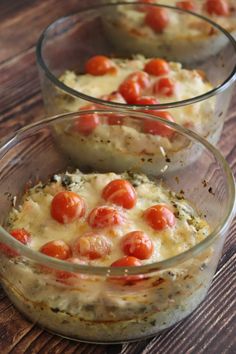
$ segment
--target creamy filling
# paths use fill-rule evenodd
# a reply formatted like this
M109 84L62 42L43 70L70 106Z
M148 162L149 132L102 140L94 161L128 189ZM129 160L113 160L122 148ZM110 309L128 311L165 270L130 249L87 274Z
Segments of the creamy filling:
M124 218L124 222L120 225L112 227L96 230L97 233L106 237L110 242L112 246L111 253L101 258L94 260L88 260L89 264L105 266L109 266L115 261L124 255L121 246L122 237L131 231L140 230L146 233L152 241L154 246L154 251L150 258L146 260L142 260L142 264L155 262L163 260L185 251L201 241L210 233L209 225L201 218L190 204L184 200L183 193L179 196L167 189L159 183L152 182L143 175L136 175L128 174L118 175L113 173L101 174L96 173L85 175L78 171L75 173L55 176L56 181L46 186L40 184L29 191L19 209L13 210L8 221L10 228L23 228L30 232L32 236L31 248L37 251L44 244L50 241L57 240L63 240L72 245L75 240L80 236L94 229L86 221L88 213L95 207L103 205L116 207ZM69 224L61 224L52 218L50 212L51 202L55 194L65 189L61 182L67 180L67 189L80 195L85 201L87 211L85 217L79 219ZM110 182L119 178L128 179L136 186L137 198L137 203L134 208L125 210L121 207L105 201L102 197L102 189ZM143 216L143 211L156 204L164 204L169 206L174 211L176 218L176 223L174 227L168 227L160 231L156 231L149 226Z
M150 87L143 91L142 96L152 96L157 98L160 103L164 103L180 101L201 95L211 90L212 86L204 77L203 73L197 70L185 70L180 63L169 62L170 72L166 75L158 77L150 75ZM121 83L132 73L143 70L144 66L149 60L140 55L131 60L112 59L116 66L117 70L115 74L108 74L101 76L95 76L88 74L77 75L74 71L67 71L59 78L65 85L72 88L77 91L99 99L103 96L117 91ZM171 113L176 123L189 127L204 135L208 135L208 126L213 121L214 113L214 107L215 99L212 98L205 101L172 109ZM154 82L158 81L160 77L168 77L175 83L175 89L173 95L169 97L159 94L152 93ZM85 105L83 100L71 98L69 101L59 94L58 101L59 105L63 107L63 110L70 111L76 111ZM107 127L108 131L111 128Z

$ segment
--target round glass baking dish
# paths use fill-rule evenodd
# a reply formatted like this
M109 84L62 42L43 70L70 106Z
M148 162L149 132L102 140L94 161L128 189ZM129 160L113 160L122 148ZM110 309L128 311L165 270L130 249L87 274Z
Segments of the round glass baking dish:
M0 247L0 256L1 266L0 273L2 286L14 305L30 320L48 330L75 340L102 343L115 343L127 341L135 341L153 335L183 319L193 311L205 297L212 280L234 212L235 194L234 180L228 164L217 150L206 141L192 132L173 123L141 113L120 110L119 114L124 120L118 139L121 140L127 128L135 127L137 131L147 120L170 128L173 132L173 139L182 142L175 156L169 157L165 154L153 163L152 173L141 159L139 167L136 163L134 173L147 171L148 177L164 184L171 190L190 201L211 227L211 233L202 241L193 247L171 258L138 267L118 268L78 265L48 257L16 241L7 231L6 219L13 205L18 207L25 190L39 181L46 183L53 174L77 168L85 172L91 171L102 172L106 171L122 172L122 165L112 164L110 157L106 160L107 168L97 162L97 146L94 142L88 155L94 153L94 166L91 159L87 165L85 157L79 159L78 155L83 154L83 144L77 144L80 133L75 136L71 130L81 117L97 114L101 125L106 125L107 117L117 116L117 111L101 110L66 114L47 119L25 127L4 142L0 148L0 178L1 200L0 207L1 215L0 242L13 249L13 256L5 253L4 248ZM75 273L78 281L70 283L57 281L53 272L45 273L46 268ZM111 133L109 139L112 145L113 157L118 155L118 148L115 143L116 137ZM120 278L138 276L138 280L130 283ZM164 140L159 138L159 150L165 151Z
M172 7L160 5L144 5L149 9L160 9L166 11L178 24L178 33L173 29L171 33L165 31L161 34L146 31L142 36L134 30L123 26L124 16L132 11L137 4L124 4L111 4L101 5L57 20L45 29L38 42L36 52L45 106L47 113L52 114L77 111L88 104L118 108L124 108L124 103L113 102L100 98L107 89L100 92L101 83L91 80L94 90L91 95L91 85L80 84L80 78L74 79L72 72L79 75L84 73L85 64L91 56L102 55L114 58L132 58L136 55L140 55L146 58L159 57L182 64L184 68L201 73L203 81L207 79L210 86L199 86L198 91L191 91L199 85L193 77L189 77L187 93L182 96L160 98L160 104L145 105L125 104L125 108L133 110L141 110L168 111L176 122L196 132L214 144L218 142L233 90L233 84L235 80L236 45L234 40L228 32L213 22L201 16ZM193 34L183 26L190 23L197 28ZM119 13L122 6L123 12ZM201 34L201 29L205 30Z

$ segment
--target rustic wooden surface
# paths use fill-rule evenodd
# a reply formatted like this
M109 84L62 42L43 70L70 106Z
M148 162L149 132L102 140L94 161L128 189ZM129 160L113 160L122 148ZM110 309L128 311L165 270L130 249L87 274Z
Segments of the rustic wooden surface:
M116 345L109 346L84 344L67 340L46 332L24 319L13 306L0 288L0 354L36 353L49 354L69 353L98 354L153 354L160 353L183 354L199 354L204 353L217 354L236 353L236 290L235 248L236 222L234 222L228 235L223 254L215 277L207 298L201 306L189 317L181 323L154 338L132 344ZM41 30L59 16L70 13L78 9L97 2L88 0L0 0L0 139L19 128L42 117L44 113L38 75L35 60L35 44ZM236 95L234 96L224 130L220 145L220 149L227 159L236 175Z

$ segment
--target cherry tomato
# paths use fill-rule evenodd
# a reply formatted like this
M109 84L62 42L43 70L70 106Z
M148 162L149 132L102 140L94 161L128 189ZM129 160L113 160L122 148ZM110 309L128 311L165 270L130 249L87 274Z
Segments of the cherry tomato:
M130 256L125 256L117 260L111 264L111 267L128 267L137 266L141 266L141 262L136 257Z
M150 85L150 78L147 72L143 71L136 71L138 72L134 72L129 75L126 80L130 80L138 83L141 88L144 89L148 88Z
M162 123L153 120L147 119L146 118L143 122L143 126L142 128L144 133L146 133L154 135L159 135L161 136L170 138L173 134L174 132L172 128ZM146 112L156 116L168 120L166 121L174 122L174 120L170 113L166 111L154 111L150 110Z
M110 202L121 206L127 209L132 209L135 205L137 200L137 196L136 192L134 188L129 181L120 179L117 179L112 181L106 185L102 192L102 196L105 200Z
M97 126L98 126L100 122L99 115L95 113L91 114L87 114L79 117L74 123L74 130L81 134L85 135L86 136L92 133Z
M143 279L143 275L134 275L126 276L128 275L124 276L112 276L108 278L109 281L116 284L125 285L133 285L138 281L142 280ZM135 257L131 256L125 256L117 260L111 264L111 267L126 267L141 266L141 264L140 260Z
M122 125L124 121L124 116L120 114L108 114L107 117L107 123L110 125Z
M128 80L127 78L119 87L119 91L120 93L124 98L128 104L134 104L137 99L141 94L141 88L140 84L136 81L131 80L133 79Z
M190 11L194 11L196 8L196 7L193 1L189 0L185 0L187 1L180 1L176 2L176 7L177 7L184 10Z
M100 122L99 115L95 113L91 114L88 114L82 115L75 120L73 124L73 130L81 134L86 136L92 133L94 129L98 126ZM91 105L87 105L80 108L81 111L86 110L94 110L99 107L96 106L96 105L89 104Z
M86 277L82 274L75 273L67 271L57 270L55 271L55 275L57 279L57 280L63 283L67 284L67 280L73 278L82 278ZM84 261L80 259L75 257L72 257L65 260L70 263L77 264L85 265L88 264Z
M168 227L173 227L175 224L175 217L172 211L166 205L158 204L159 205L154 205L147 209L144 213L144 217L148 224L155 230L161 231L162 230Z
M159 103L159 102L155 97L147 96L142 96L138 98L135 103L137 105L155 105Z
M105 56L99 55L91 58L87 61L85 65L85 69L86 73L96 76L104 75L108 73L112 73L116 72L116 69L113 62L107 57Z
M152 241L144 232L138 231L134 231L125 235L122 240L122 249L125 254L129 256L133 256L141 260L150 258L153 252L154 247Z
M145 18L145 23L150 27L156 32L161 33L167 26L169 22L169 18L166 9L162 8L155 8L153 7L147 11Z
M160 94L164 96L171 96L174 94L175 90L175 83L171 79L167 77L162 77L164 78L160 78L154 85L153 88L153 92L156 94Z
M144 70L151 75L158 76L164 75L169 73L170 69L169 68L169 64L163 59L155 58L157 59L152 59L146 63Z
M73 192L69 191L64 191L57 193L52 200L51 205L51 217L60 223L65 224L71 223L85 214L85 204L83 199L77 194Z
M120 214L118 210L112 207L105 206L101 206L93 209L90 213L88 217L88 222L91 227L96 228L101 228L110 227L122 224L124 220L123 216Z
M21 229L14 229L10 232L11 236L12 236L17 240L23 244L25 245L29 243L30 243L31 239L31 237L30 233L23 228Z
M71 257L72 256L72 252L70 247L67 243L62 240L53 240L55 241L51 241L45 244L40 248L40 252L48 256L59 259L64 260L65 260Z
M230 12L229 5L228 5L227 1L223 0L207 0L205 6L206 6L206 10L210 15L227 16L228 16Z
M80 256L85 257L91 260L101 258L109 254L111 250L111 244L109 240L104 236L93 232L89 232L79 237L75 242L73 248L74 252Z
M10 233L12 237L13 237L20 242L25 245L29 244L31 240L31 234L23 228L21 229L13 229ZM0 251L2 251L6 256L11 257L15 257L19 255L19 254L16 250L9 246L3 243L0 243Z
M107 114L103 115L107 118L107 124L112 125L122 125L124 120L124 115L120 114L116 114L114 113L112 114ZM124 104L126 104L126 102L122 95L118 92L114 92L109 95L105 95L101 97L102 99L110 102L114 102Z

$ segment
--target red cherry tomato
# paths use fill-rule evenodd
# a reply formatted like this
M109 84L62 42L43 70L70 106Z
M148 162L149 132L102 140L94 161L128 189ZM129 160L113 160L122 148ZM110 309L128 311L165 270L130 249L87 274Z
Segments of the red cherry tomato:
M85 257L91 260L101 258L109 254L111 250L111 244L109 240L104 236L93 232L88 232L77 239L74 244L73 249L76 254L80 256Z
M119 91L120 93L124 98L128 104L134 104L137 99L141 94L141 88L140 84L136 81L126 79L119 87Z
M107 123L110 125L122 125L124 121L124 116L120 114L108 114L107 117Z
M105 56L99 55L91 58L87 61L85 65L85 69L86 73L96 76L104 75L108 73L112 73L116 72L116 69L113 62L107 57Z
M95 113L91 114L88 114L82 115L75 120L73 124L73 130L81 134L86 136L92 133L95 128L99 125L100 121L99 115ZM96 107L96 105L95 105L89 104L91 105L87 105L80 108L81 111L86 110L94 110L100 107Z
M153 88L153 92L156 94L160 94L164 96L168 96L168 97L173 95L175 91L175 83L171 79L167 77L162 77L164 78L160 78L154 85Z
M172 211L166 205L158 204L159 205L154 205L147 209L144 213L144 217L148 224L155 230L161 231L162 230L168 227L173 227L175 224L175 217Z
M130 256L126 256L117 260L111 264L111 267L126 267L141 266L141 262L136 257Z
M190 11L194 11L196 8L196 7L193 1L189 0L185 0L187 1L180 1L176 2L176 7L177 7L184 10Z
M155 97L147 96L141 96L143 97L139 97L136 101L135 104L138 105L155 105L159 103L159 102Z
M129 276L111 276L108 280L116 284L120 284L122 285L127 284L132 285L139 281L143 279L143 275L131 275ZM141 264L140 260L135 257L131 256L125 256L117 260L111 264L111 267L132 267L141 266Z
M10 233L12 237L13 237L20 242L25 245L29 244L31 240L31 235L29 232L22 228L23 229L13 229ZM9 246L3 243L0 243L0 251L4 253L6 256L11 257L15 257L19 255L19 254L16 250Z
M69 191L63 191L58 193L57 193L52 200L51 205L51 214L52 218L59 222L59 223L66 224L74 222L77 219L85 215L85 204L83 199L77 194L73 192Z
M120 179L117 179L112 181L106 185L102 192L102 196L105 200L118 205L122 206L123 208L130 209L134 207L136 203L137 199L137 195L135 190L134 188L129 181Z
M21 229L14 229L10 232L11 236L12 236L17 240L23 244L26 245L31 242L31 237L30 233L23 228Z
M93 209L90 213L88 217L88 222L91 227L96 228L103 228L115 226L122 224L124 220L123 216L120 214L118 210L112 207L104 206L100 206L102 207L97 207Z
M162 8L158 8L150 7L152 8L148 10L146 15L145 18L145 23L150 27L156 32L160 33L164 31L164 30L167 26L169 22L169 18L166 9Z
M152 59L146 63L144 70L151 75L158 76L164 75L169 73L170 69L169 68L169 64L163 59L155 58L157 59Z
M152 241L144 232L138 231L134 231L125 235L122 240L122 249L125 254L129 256L133 256L141 260L150 258L153 252L154 247Z
M75 273L67 271L57 270L56 269L55 275L58 281L63 282L61 283L67 284L67 280L73 278L78 278L76 279L87 277L82 274ZM77 264L85 265L88 264L84 261L80 259L75 257L72 257L65 260L70 263Z
M130 80L134 82L137 82L142 89L145 89L149 87L150 85L150 78L147 72L143 71L136 71L138 72L134 72L129 75L126 80Z
M95 113L93 114L87 114L79 117L74 123L74 130L81 134L85 135L86 136L92 133L94 130L99 124L100 123L99 116L99 115Z
M205 6L206 6L206 10L210 15L227 16L228 16L230 12L229 5L228 5L227 1L223 0L207 0Z
M116 114L114 113L112 114L107 114L103 115L107 118L107 124L112 125L122 125L124 120L124 115L120 114ZM102 99L110 102L114 102L124 104L126 104L126 102L122 95L118 92L114 92L109 95L105 95L101 97Z
M53 240L55 241L51 241L45 244L40 248L40 252L48 256L59 259L64 260L65 260L71 257L72 256L72 252L70 247L67 243L62 240Z
M162 123L153 120L145 119L143 122L143 132L146 133L154 135L159 135L161 136L170 138L172 136L174 132L172 128ZM156 116L168 120L166 121L174 122L174 120L170 113L166 111L152 111L150 110L146 112Z

